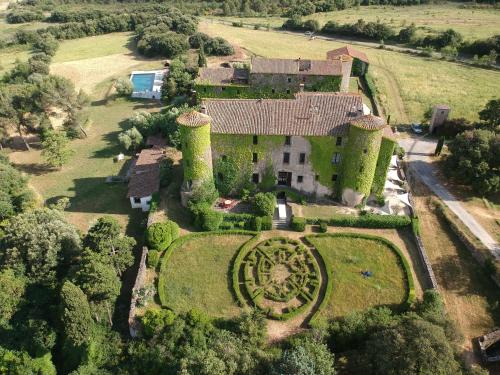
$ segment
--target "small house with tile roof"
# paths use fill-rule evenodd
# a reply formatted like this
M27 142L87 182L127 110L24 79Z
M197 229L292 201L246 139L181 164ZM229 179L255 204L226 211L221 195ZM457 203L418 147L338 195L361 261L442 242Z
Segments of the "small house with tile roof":
M350 56L353 60L351 74L354 76L361 76L366 74L368 70L369 64L369 59L365 53L346 45L346 46L327 52L327 60L335 60L340 58L343 56Z
M230 99L212 98L203 100L200 112L187 113L178 118L180 128L185 180L183 186L183 193L190 193L196 185L213 178L220 182L232 177L238 185L250 182L259 185L265 180L274 180L276 185L291 188L306 194L318 197L335 196L348 205L354 206L360 203L371 194L380 194L384 185L376 182L385 178L395 144L391 130L383 119L366 112L360 95L335 92L328 93L298 92L290 99ZM234 164L238 176L227 176L227 163Z

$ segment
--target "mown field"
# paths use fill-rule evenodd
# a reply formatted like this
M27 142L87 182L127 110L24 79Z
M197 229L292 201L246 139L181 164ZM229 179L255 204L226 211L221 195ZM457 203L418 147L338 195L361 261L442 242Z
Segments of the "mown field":
M252 236L240 235L208 235L190 240L174 250L166 263L162 264L159 284L159 288L163 288L164 298L161 303L179 313L188 311L193 308L198 308L214 317L230 318L239 315L241 311L233 296L231 282L232 262L239 249Z
M117 135L122 131L124 126L123 121L132 115L134 111L139 109L158 110L154 108L144 108L143 104L137 102L118 100L107 105L91 106L88 112L93 123L87 131L89 137L72 141L70 145L74 154L68 163L60 170L48 170L44 168L44 162L40 154L40 150L24 151L18 151L10 153L10 160L21 170L27 173L30 178L30 183L41 197L50 203L59 198L66 197L70 198L70 206L66 211L68 219L80 229L86 231L88 227L97 217L107 214L114 216L126 227L133 222L129 229L133 230L137 223L146 216L139 210L131 210L127 195L127 184L105 184L105 178L110 175L124 174L128 166L123 162L114 162L113 157L123 151L118 142Z
M322 25L329 21L335 21L339 23L353 23L362 18L366 21L379 21L390 26L397 31L413 22L418 26L422 27L424 33L446 30L452 28L461 33L467 40L486 38L500 33L500 11L496 9L468 9L462 8L462 3L449 2L444 4L428 4L417 6L364 6L338 11L319 13L304 17L304 19L315 19ZM243 21L247 23L268 25L268 23L273 27L278 27L282 25L285 19L280 17L258 18L238 18L232 17L227 20Z
M321 253L326 264L332 271L332 290L327 304L319 313L319 317L328 319L343 316L355 310L364 310L371 307L380 306L389 306L395 308L399 307L405 300L407 291L406 277L396 254L386 245L378 241L360 238L338 237L318 237L310 236L309 240ZM371 277L365 277L360 273L367 271L373 272Z
M470 67L456 63L430 59L370 47L354 46L367 54L371 62L370 70L380 92L380 99L387 115L391 115L391 123L407 123L421 120L425 111L433 104L446 103L452 107L451 117L478 118L477 112L490 100L498 96L498 89L500 82L500 72ZM222 36L234 44L242 47L252 54L269 57L292 58L296 57L323 59L327 51L345 45L340 43L320 39L309 40L300 35L285 34L277 32L234 27L215 23L205 22L201 24L201 30L211 35Z

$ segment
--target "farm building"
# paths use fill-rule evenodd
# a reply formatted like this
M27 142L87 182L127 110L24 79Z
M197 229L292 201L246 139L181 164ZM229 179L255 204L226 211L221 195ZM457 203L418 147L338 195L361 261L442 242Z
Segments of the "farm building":
M349 87L349 79L351 71L352 59L348 56L339 56L338 58L325 60L295 59L284 59L253 57L248 67L218 68L201 68L196 81L196 93L198 97L255 98L293 98L294 94L300 91L333 92L338 91L347 92Z
M339 198L347 205L354 206L360 203L372 193L381 194L395 145L391 129L382 118L368 114L364 109L361 96L357 94L299 92L291 99L207 99L202 102L201 113L193 111L179 116L178 123L180 128L184 173L184 200L195 187L212 178L222 181L231 177L227 175L227 164L233 163L237 171L236 180L260 184L270 179L280 186L292 188L303 193L319 197L332 196Z
M355 76L361 76L366 74L368 70L369 64L368 58L366 54L353 48L349 46L345 46L340 48L327 52L327 59L334 60L339 58L342 56L348 56L353 59L351 75Z

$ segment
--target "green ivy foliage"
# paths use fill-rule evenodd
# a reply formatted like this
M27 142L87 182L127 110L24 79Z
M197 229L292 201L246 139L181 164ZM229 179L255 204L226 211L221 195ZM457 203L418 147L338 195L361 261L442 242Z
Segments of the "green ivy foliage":
M319 183L324 186L333 189L332 176L334 174L339 174L339 164L333 164L332 159L335 152L343 153L343 146L336 146L336 137L317 137L309 136L311 137L306 137L311 145L311 153L310 158L313 169L318 176L319 174Z
M382 130L368 130L355 125L350 126L348 141L343 156L342 166L341 191L342 193L347 187L357 192L363 193L366 197L370 194L378 158L382 135Z
M307 91L331 92L336 92L340 91L340 89L342 78L341 76L330 76L321 79L317 81L313 84L311 88L312 90L307 90L307 87L306 88Z
M217 98L240 99L291 99L295 96L292 92L288 93L280 91L273 93L271 87L260 87L256 88L248 85L214 85L207 83L200 82L195 85L196 94L198 99L207 98Z
M383 191L387 175L387 173L396 144L396 142L389 138L383 137L382 140L376 166L375 173L372 185L372 192L378 195L382 193Z
M184 182L190 181L197 181L202 182L206 180L211 179L213 174L211 156L210 125L209 124L198 127L179 126L183 160Z
M227 158L225 159L217 159L215 163L214 169L215 173L215 185L218 191L224 196L228 196L234 191L237 186L238 180L238 172L239 167L232 158Z

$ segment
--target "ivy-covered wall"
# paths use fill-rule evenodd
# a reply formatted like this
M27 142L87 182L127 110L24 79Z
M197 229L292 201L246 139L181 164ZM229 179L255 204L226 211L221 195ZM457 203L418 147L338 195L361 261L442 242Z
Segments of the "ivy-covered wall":
M395 141L391 139L386 137L382 137L382 139L379 153L376 168L372 186L372 192L377 195L381 194L383 191L386 179L387 174L396 143Z
M194 186L214 177L213 176L211 150L210 128L210 124L209 124L198 127L179 126L181 142L183 162L184 182L186 185L191 180Z
M352 75L355 76L361 76L366 74L368 69L368 64L356 58L353 59L352 71Z
M328 76L313 83L310 87L306 86L305 89L307 91L330 92L335 92L340 91L340 88L342 80L342 76Z
M206 84L196 84L195 88L198 99L209 98L218 98L241 99L266 99L270 98L277 99L285 99L294 97L293 91L288 93L281 91L273 93L271 87L261 87L257 88L245 85L221 85L221 86Z
M351 125L349 131L348 139L343 156L341 181L340 182L342 194L346 188L350 188L356 192L361 193L366 197L370 194L377 163L382 136L382 130L368 130L355 125Z
M338 164L333 164L332 159L335 152L342 153L344 147L340 146L336 146L336 137L331 137L327 136L323 137L318 137L310 136L306 139L311 143L311 152L310 159L313 169L318 176L319 174L319 180L320 184L331 189L335 192L336 190L336 184L332 180L332 175L336 174L340 175L340 166L342 161ZM338 184L340 176L337 181Z

